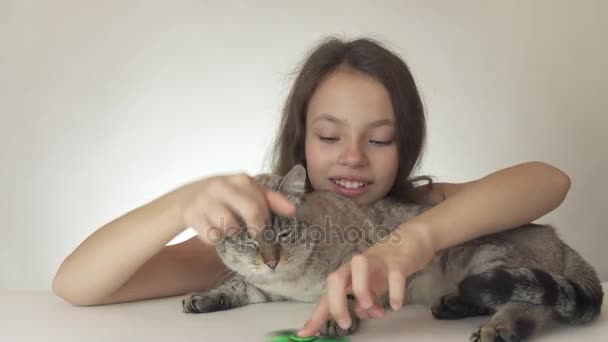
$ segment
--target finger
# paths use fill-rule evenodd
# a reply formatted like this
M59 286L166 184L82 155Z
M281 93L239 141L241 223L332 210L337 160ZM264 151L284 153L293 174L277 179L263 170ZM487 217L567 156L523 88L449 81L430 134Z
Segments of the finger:
M390 266L388 272L389 298L391 307L395 310L398 310L402 306L404 301L405 283L405 274L400 267L396 266Z
M280 193L264 187L264 195L271 210L279 215L287 217L291 217L295 215L295 206L288 200L286 196Z
M329 304L327 296L323 296L320 301L313 313L311 317L299 331L298 331L297 335L301 337L308 337L316 334L324 324L328 321L330 317Z
M221 239L221 233L219 228L212 228L213 224L209 220L206 213L194 210L189 210L184 213L184 223L189 227L193 228L196 233L198 238L207 244L214 244Z
M354 309L354 311L357 317L358 317L361 319L369 319L371 316L369 310L361 306L360 302L357 301L355 304Z
M206 231L202 232L207 236L208 240L217 242L225 236L231 236L241 231L241 228L238 223L233 212L225 205L220 202L213 201L208 204L207 205L205 217L209 225Z
M347 329L351 324L351 319L347 304L346 289L350 281L351 271L350 264L348 263L329 275L327 279L327 294L329 302L329 311L340 327Z
M355 304L355 312L357 316L363 319L375 318L379 318L384 317L385 313L384 307L378 303L377 296L372 290L371 294L373 301L373 305L368 308L363 308L357 301Z
M354 256L350 260L352 271L352 285L353 293L362 307L366 309L370 308L373 304L373 300L369 286L369 267L367 258L363 254L358 254Z
M205 215L201 215L201 216L195 219L189 219L188 226L193 228L197 233L197 237L203 241L204 243L212 245L218 242L221 238L221 233L219 228L213 228L211 224Z
M361 306L357 306L356 308L355 306L354 312L357 317L362 320L366 320L372 318L371 314L370 313L367 309L362 308Z
M268 221L269 217L268 207L265 199L259 186L252 183L239 183L237 184L231 184L225 187L225 195L227 199L226 203L232 211L233 211L243 220L246 227L251 233L257 233L265 226Z
M379 303L374 303L374 305L369 309L368 310L369 315L373 317L374 318L380 318L384 317L385 313L384 307L378 304Z

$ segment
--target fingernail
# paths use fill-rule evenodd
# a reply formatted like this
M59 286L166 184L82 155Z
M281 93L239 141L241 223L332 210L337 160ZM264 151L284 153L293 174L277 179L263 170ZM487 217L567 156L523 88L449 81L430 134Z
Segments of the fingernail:
M298 336L302 337L306 337L307 333L306 335L307 325L309 323L306 323L297 333Z
M382 307L378 306L376 308L375 306L372 310L376 311L376 313L378 316L379 317L384 317L385 312L386 313Z
M392 301L391 304L392 309L395 311L399 310L403 304L398 301Z
M369 298L363 298L363 300L361 302L361 306L365 309L369 309L373 304L372 300Z
M378 308L373 308L370 310L370 314L375 318L381 318L383 315L383 310L382 310Z
M351 324L350 318L346 318L338 321L338 323L342 329L346 329L345 330L349 328Z

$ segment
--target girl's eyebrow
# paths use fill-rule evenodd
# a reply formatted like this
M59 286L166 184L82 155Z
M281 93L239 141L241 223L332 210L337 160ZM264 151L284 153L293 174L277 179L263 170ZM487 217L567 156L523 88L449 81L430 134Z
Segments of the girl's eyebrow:
M330 114L324 113L317 115L317 117L312 121L314 123L318 121L324 120L341 125L346 125L346 122ZM387 119L382 119L371 122L366 126L372 128L383 126L391 126L391 128L394 124L393 120Z

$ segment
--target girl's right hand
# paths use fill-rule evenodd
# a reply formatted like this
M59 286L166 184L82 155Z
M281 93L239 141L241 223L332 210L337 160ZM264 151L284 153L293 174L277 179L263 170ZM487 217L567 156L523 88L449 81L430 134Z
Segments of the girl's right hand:
M187 184L175 190L174 194L176 195L183 225L193 228L197 232L200 239L211 244L219 241L223 236L227 236L239 231L242 222L250 232L254 234L263 228L269 221L269 210L283 216L295 216L295 207L284 195L261 185L252 176L242 173L238 174L223 175L206 178Z

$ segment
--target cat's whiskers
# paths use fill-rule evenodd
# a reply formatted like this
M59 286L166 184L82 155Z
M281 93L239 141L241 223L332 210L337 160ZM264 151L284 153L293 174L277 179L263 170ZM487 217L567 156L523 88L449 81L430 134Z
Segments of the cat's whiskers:
M322 281L326 277L322 276L320 280L319 277L320 275L314 272L312 268L308 267L303 267L301 264L293 268L292 275L294 279L298 280L299 283L303 283L302 280L307 280L303 285L307 283L310 284L316 283L318 281Z
M315 256L311 255L313 254L302 255L303 253L296 252L293 256L293 258L295 261L295 263L299 265L302 264L308 260L310 260L324 264L328 264L328 261L325 259L319 258Z
M309 268L306 268L301 265L295 265L295 266L292 270L292 272L290 272L291 278L295 279L308 278L308 274L310 270Z

